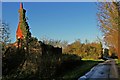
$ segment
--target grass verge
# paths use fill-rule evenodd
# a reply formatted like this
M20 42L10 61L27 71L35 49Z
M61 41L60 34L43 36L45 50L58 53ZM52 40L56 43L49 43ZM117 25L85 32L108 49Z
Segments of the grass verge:
M81 76L82 76L90 70L91 68L99 63L103 62L103 61L89 60L82 60L81 64L77 66L73 69L69 71L63 73L61 77L64 79L69 80L67 79L71 80L75 80L76 78L76 80Z

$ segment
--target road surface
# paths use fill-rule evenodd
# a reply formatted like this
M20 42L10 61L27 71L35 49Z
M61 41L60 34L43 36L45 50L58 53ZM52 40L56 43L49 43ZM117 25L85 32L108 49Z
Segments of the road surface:
M101 63L94 67L88 72L83 76L78 79L79 80L95 80L100 79L105 80L114 79L118 79L118 74L117 69L115 65L115 61L112 59L110 60L108 60L103 63Z

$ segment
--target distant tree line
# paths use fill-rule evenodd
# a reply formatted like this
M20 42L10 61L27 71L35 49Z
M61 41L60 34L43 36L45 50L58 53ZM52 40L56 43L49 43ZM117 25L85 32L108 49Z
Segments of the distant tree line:
M76 41L72 43L67 46L65 46L67 47L63 49L65 50L63 50L65 54L75 54L81 56L82 58L86 58L91 59L89 58L97 59L101 56L102 52L102 44L98 42L86 43L81 43L80 40L76 40Z

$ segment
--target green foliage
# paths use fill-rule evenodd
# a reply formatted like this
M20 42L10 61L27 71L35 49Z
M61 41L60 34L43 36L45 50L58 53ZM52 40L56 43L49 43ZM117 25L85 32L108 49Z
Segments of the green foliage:
M25 11L26 13L25 9L19 9L19 15L20 13L19 18L19 23L18 27L19 25L21 29L24 37L24 39L26 42L28 38L29 39L31 36L31 32L30 32L28 24L26 20Z
M64 53L69 54L75 54L81 56L83 58L91 58L98 59L101 55L102 50L102 46L101 45L103 44L95 42L91 43L89 43L87 42L86 44L82 43L78 40L76 41L71 44L69 44L65 49L64 47L64 51L63 49Z

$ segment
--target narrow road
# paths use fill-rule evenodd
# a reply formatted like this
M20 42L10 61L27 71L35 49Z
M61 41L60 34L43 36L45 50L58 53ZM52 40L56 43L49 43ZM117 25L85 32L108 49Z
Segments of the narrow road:
M94 67L88 72L83 76L78 79L79 80L86 80L93 79L91 80L102 79L108 79L108 80L112 78L117 79L118 79L118 74L117 69L115 63L116 62L112 59L110 60L108 60L103 63L101 63Z

